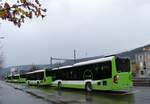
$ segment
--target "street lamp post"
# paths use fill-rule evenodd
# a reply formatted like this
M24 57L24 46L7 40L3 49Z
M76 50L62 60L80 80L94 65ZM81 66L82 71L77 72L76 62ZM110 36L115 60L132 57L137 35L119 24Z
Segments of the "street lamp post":
M1 70L3 62L2 52L1 49L2 51L2 46L1 46L0 47L0 80L1 78ZM0 37L0 40L2 39L4 39L4 37ZM1 42L2 41L0 41L0 46L1 44Z

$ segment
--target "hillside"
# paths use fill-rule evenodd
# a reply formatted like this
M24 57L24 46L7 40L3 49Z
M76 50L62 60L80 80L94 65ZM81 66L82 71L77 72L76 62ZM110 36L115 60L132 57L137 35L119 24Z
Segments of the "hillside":
M148 45L146 45L132 50L116 54L116 56L123 57L129 57L130 59L134 59L135 54L145 51L148 51L145 49L150 49L150 44ZM5 74L9 72L11 68L17 68L21 71L19 72L23 72L23 73L28 71L33 65L21 65L19 66L13 66L2 69L0 73L0 76ZM95 57L90 57L78 59L76 61L72 60L66 61L60 64L59 62L59 66L71 65L75 63L76 62L80 62L90 60L100 58L105 56L93 56ZM50 65L51 64L43 64L41 65L36 65L37 69L47 68L51 68ZM53 67L58 67L58 63L54 64L53 63Z

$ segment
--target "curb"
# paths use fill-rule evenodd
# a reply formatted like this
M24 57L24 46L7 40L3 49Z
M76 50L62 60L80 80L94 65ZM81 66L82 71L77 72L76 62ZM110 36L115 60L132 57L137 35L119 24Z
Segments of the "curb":
M56 99L52 99L51 97L51 99L48 97L43 96L34 92L35 91L31 91L29 90L24 88L20 88L14 85L10 84L8 85L11 86L13 88L17 90L19 90L26 93L31 95L35 97L46 101L53 104L81 104L81 102L80 101L72 100L59 99L58 100L56 96ZM47 94L47 96L48 96L48 95Z
M13 88L20 91L24 92L31 95L35 97L46 101L53 104L68 104L66 103L62 103L64 102L57 101L50 99L47 98L36 93L35 93L32 91L22 88L20 88L14 85L6 83L8 84L6 85L8 85Z

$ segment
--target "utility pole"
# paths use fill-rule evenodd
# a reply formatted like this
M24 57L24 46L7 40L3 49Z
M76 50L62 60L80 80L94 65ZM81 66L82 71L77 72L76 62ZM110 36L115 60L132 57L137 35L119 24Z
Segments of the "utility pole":
M76 63L76 50L74 48L74 63Z
M85 57L87 57L87 52L86 50Z
M52 69L53 65L53 60L57 60L60 61L64 60L65 61L74 61L75 64L77 59L76 58L76 50L74 48L74 59L70 59L60 58L50 57L50 66Z
M53 58L51 56L50 58L50 66L52 69L52 62Z

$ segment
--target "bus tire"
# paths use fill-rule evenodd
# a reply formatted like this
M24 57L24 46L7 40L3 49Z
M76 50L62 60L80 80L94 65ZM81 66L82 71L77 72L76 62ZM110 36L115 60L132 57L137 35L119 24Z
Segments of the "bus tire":
M61 89L62 85L62 83L60 82L58 82L58 89Z
M39 87L39 81L37 81L37 87Z
M91 92L92 90L92 86L91 82L87 82L85 86L85 90L88 92Z
M30 86L30 82L28 80L27 85Z

